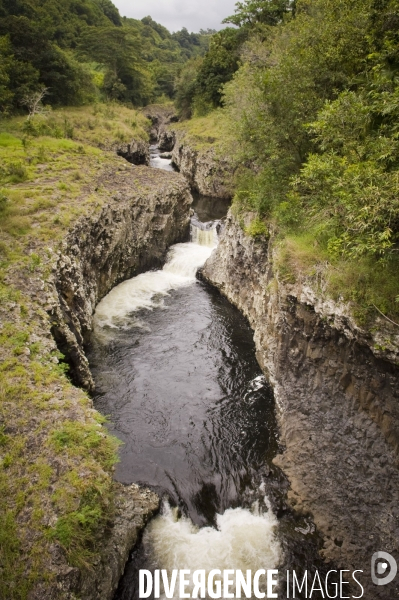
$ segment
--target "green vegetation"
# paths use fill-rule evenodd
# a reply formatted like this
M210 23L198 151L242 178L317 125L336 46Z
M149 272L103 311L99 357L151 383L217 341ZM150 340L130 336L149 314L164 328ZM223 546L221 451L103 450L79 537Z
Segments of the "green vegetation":
M26 600L30 591L38 584L51 584L51 546L58 542L70 565L90 569L101 547L104 531L113 512L112 467L116 461L118 443L102 426L103 420L91 407L91 402L84 392L72 386L66 376L68 368L50 336L46 303L47 293L46 281L51 277L57 244L64 238L69 225L81 215L98 212L111 195L98 182L107 170L131 169L114 154L100 149L111 149L123 139L147 138L148 121L138 112L113 103L57 110L30 118L16 117L0 123L0 548L0 597L9 600Z
M233 75L238 68L240 49L246 38L246 32L239 29L227 28L212 36L209 49L203 58L193 58L184 65L176 82L176 105L182 116L188 118L193 114L197 116L204 116L213 109L222 105L222 86L232 79Z
M45 0L40 2L25 0L3 0L0 4L0 113L12 113L30 105L33 98L44 93L42 100L53 107L63 105L82 105L99 99L116 100L133 105L143 105L161 98L171 98L174 93L174 81L186 60L205 53L213 31L202 31L196 35L184 29L173 34L147 16L142 21L121 17L117 9L110 0Z
M237 4L236 13L225 21L235 24L239 56L223 84L223 63L213 42L201 63L185 82L191 113L200 114L198 107L210 108L220 105L230 130L238 170L234 203L237 213L250 212L255 215L255 223L248 233L261 231L259 220L278 234L280 253L280 268L284 267L292 281L305 273L328 293L352 302L359 319L363 321L379 311L397 321L399 317L399 281L396 275L399 265L399 213L398 76L399 70L398 37L399 1L298 0L294 2L271 0L247 0ZM212 70L204 71L204 65L212 65L219 77ZM216 88L219 96L209 96ZM227 28L220 36L229 36Z
M220 109L211 112L205 116L195 118L179 123L173 124L173 129L177 131L181 131L189 142L190 146L197 150L204 150L212 148L218 149L225 146L226 140L229 135L225 114Z
M223 23L231 23L237 27L233 28L228 27L214 34L211 39L209 48L203 58L191 59L182 69L176 83L176 105L183 117L202 116L214 109L224 105L223 92L223 85L231 81L240 64L240 58L245 42L256 32L264 32L263 25L276 26L290 10L290 0L248 0L244 3L236 2L236 10L234 15L224 19Z

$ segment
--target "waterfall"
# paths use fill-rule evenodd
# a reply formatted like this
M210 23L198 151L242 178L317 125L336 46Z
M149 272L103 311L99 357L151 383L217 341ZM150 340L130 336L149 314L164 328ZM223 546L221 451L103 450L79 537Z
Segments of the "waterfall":
M199 245L213 248L217 246L218 240L218 231L219 221L211 221L204 223L199 221L196 215L194 215L191 220L191 225L190 229L191 239L192 242Z
M171 508L168 502L164 500L161 514L151 521L144 534L143 543L148 560L154 563L146 566L154 570L154 568L166 569L170 577L173 570L185 569L192 572L198 569L204 569L207 575L213 569L228 569L241 570L244 574L248 569L254 572L259 569L276 569L281 559L282 549L276 536L277 520L270 507L266 510L260 509L259 502L255 502L251 510L242 508L228 509L222 514L217 515L217 526L198 529L187 516L179 517L177 508ZM178 600L179 594L175 593L173 597ZM269 501L265 497L265 503L269 506ZM161 599L165 600L165 595L161 594Z
M216 246L218 241L217 232L219 221L211 221L207 223L201 223L195 214L191 221L191 242L176 244L170 248L165 265L162 270L149 271L124 282L114 288L97 306L94 317L94 324L96 328L102 327L119 328L129 327L133 325L142 326L142 321L133 318L133 314L138 311L144 309L152 310L163 306L165 297L173 290L195 283L197 270L202 267Z

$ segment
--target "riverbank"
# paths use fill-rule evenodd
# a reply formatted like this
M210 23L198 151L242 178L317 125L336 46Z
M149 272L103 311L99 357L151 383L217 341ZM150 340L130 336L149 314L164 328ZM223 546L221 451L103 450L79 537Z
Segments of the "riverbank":
M253 329L259 364L272 383L277 403L277 416L284 451L273 460L288 477L290 484L288 499L292 507L300 513L311 514L324 539L323 557L344 569L361 569L368 574L371 555L382 548L398 559L397 534L399 523L397 505L399 497L397 392L399 381L397 362L399 346L397 331L381 317L370 331L357 326L346 304L337 304L313 290L307 281L288 283L279 277L277 246L274 241L247 236L237 219L230 213L218 247L204 267L203 275L247 316ZM396 589L375 588L367 578L365 584L367 598L395 598ZM385 349L380 345L382 336L386 341ZM247 223L254 218L248 214Z
M112 475L119 445L103 426L105 419L94 410L89 396L71 383L69 376L88 389L92 387L82 346L94 306L115 283L162 260L168 246L186 234L191 197L185 180L176 174L161 174L144 167L135 167L115 155L119 145L146 138L147 121L140 113L111 105L57 112L29 123L18 118L1 124L0 145L3 166L1 196L1 262L0 311L1 324L0 483L0 596L12 600L36 599L111 598L130 550L146 520L157 510L158 500L154 494L134 488L126 489L113 483Z

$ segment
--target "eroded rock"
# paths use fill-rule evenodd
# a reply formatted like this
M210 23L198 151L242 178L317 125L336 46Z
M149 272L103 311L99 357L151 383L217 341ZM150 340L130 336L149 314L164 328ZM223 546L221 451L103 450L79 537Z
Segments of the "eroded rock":
M178 121L178 117L173 106L163 105L149 105L143 109L143 114L150 120L152 125L150 133L150 136L152 143L159 143L160 150L171 151L174 144L174 137L173 133L168 131L167 128L169 124Z
M233 193L233 181L234 167L231 161L226 157L220 156L213 147L207 146L202 149L194 147L182 131L174 130L175 142L172 155L172 162L183 176L187 179L190 184L191 188L204 195L228 199L232 197Z
M144 165L148 166L150 163L150 154L149 143L141 140L134 140L130 143L126 144L120 144L116 147L116 151L117 155L122 157L126 159L129 163L136 165Z
M189 210L192 199L187 183L179 174L139 167L133 170L123 169L118 172L105 172L97 185L114 191L112 201L104 206L98 213L81 218L73 227L64 241L53 274L54 287L51 303L48 307L52 324L52 331L58 346L70 363L74 382L88 390L93 390L93 381L83 347L86 334L92 329L92 318L96 305L115 285L139 273L161 265L171 244L187 239L189 226Z
M158 138L158 146L161 152L165 152L169 153L173 150L175 143L175 135L173 131L168 131L166 130L161 132ZM172 156L169 157L172 158Z

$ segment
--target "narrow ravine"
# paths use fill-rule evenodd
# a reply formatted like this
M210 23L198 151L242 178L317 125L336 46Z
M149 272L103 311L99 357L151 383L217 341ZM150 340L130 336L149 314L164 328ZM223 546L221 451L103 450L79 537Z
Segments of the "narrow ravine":
M269 569L291 564L296 556L297 566L305 568L314 563L317 543L312 524L304 517L299 519L287 510L284 501L284 478L271 461L279 450L273 393L256 360L252 331L241 313L212 287L196 278L196 274L217 245L219 228L228 208L226 201L197 196L193 205L190 241L172 246L163 269L146 272L115 287L97 306L88 356L96 386L95 407L110 419L110 429L123 443L114 477L124 484L139 483L154 489L163 500L161 512L146 529L142 542L133 554L115 600L130 600L138 597L138 569L144 569L242 569ZM151 148L151 158L153 167L172 169L168 160L160 158L156 148Z
M168 153L162 153L159 149L157 145L154 144L150 146L150 167L156 168L168 171L173 171L174 169L171 163L170 158L165 158L164 154L170 154Z

